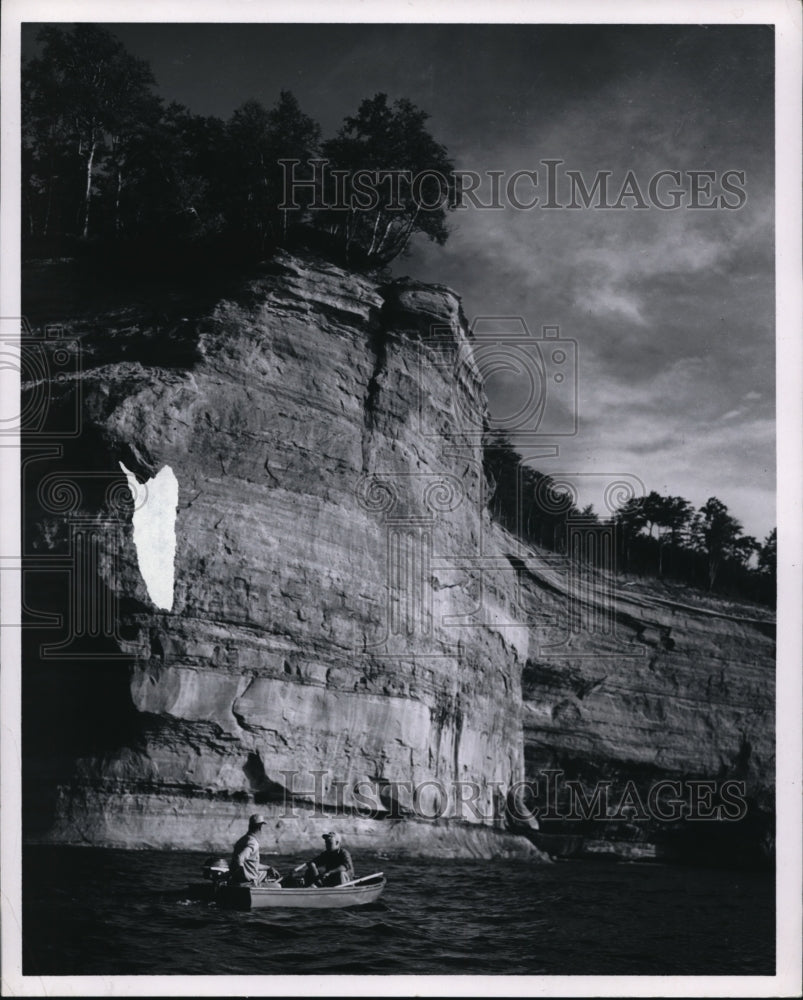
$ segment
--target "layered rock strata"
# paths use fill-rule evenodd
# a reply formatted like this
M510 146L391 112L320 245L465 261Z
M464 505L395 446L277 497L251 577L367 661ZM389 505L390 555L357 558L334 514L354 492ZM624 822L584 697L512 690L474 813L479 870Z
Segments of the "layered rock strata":
M605 840L633 840L617 849L623 857L644 849L649 856L757 862L772 849L775 772L775 622L768 610L661 586L658 581L627 582L609 573L573 563L554 554L523 548L518 541L500 530L500 543L517 567L531 642L521 684L527 782L540 787L541 821L537 842L557 852L603 855L616 853ZM600 788L602 797L596 810L587 806ZM583 531L595 535L608 530L589 524ZM584 794L578 810L577 784ZM723 786L732 801L721 801Z
M64 380L48 384L49 423L30 442L25 468L26 538L37 597L29 596L34 627L48 611L62 614L62 632L30 629L24 677L26 798L29 836L59 841L190 847L225 839L254 803L275 817L273 847L293 847L308 835L315 809L337 814L360 840L399 843L398 821L408 822L415 843L443 853L446 828L489 828L472 842L463 831L452 839L457 853L533 852L522 838L500 838L507 789L523 776L520 676L527 657L527 631L513 617L514 575L491 543L478 435L464 434L455 415L471 414L480 427L486 403L478 374L472 367L459 300L449 289L402 280L383 286L332 266L283 256L201 316L163 317L160 331L132 313L68 325L57 333L73 367ZM167 465L178 481L174 594L169 611L154 604L142 579L131 527L132 506L148 502L147 481ZM49 436L78 412L79 433L48 450ZM145 486L131 500L120 463Z

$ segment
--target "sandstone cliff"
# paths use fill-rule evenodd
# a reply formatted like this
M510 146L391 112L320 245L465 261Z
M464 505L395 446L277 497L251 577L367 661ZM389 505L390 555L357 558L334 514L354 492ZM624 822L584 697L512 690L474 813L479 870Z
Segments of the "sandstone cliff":
M755 611L622 582L523 546L489 520L480 441L485 402L457 296L446 288L402 280L380 284L330 266L284 255L243 285L122 305L113 296L44 336L46 323L65 319L56 301L31 317L44 337L25 391L43 414L27 436L23 471L27 617L23 680L24 833L33 841L220 849L256 807L270 815L268 850L304 850L334 818L353 846L446 855L542 854L530 841L553 853L598 852L626 838L647 854L669 828L657 823L517 822L506 809L510 788L553 769L589 784L608 780L615 792L631 779L644 794L657 779L744 779L751 810L771 812L774 777L774 639L772 623ZM132 499L121 463L141 485L169 466L179 486L174 540L172 603L154 604L134 542L133 515L148 504L147 486Z
M67 379L51 386L49 427L65 426L79 399L80 434L47 451L47 430L34 439L26 467L26 537L41 566L37 607L59 611L81 595L66 633L31 632L26 669L26 787L31 833L61 841L219 847L256 803L274 817L274 847L308 843L312 820L337 814L350 838L380 846L409 839L433 851L538 853L521 837L500 838L506 789L523 776L520 677L527 655L527 633L511 616L513 577L497 550L482 550L489 533L479 441L454 434L455 412L483 413L484 393L466 352L466 330L457 297L447 289L402 281L381 286L332 266L283 257L203 315L163 317L161 330L130 312L73 322L58 334L75 363ZM174 598L166 610L153 604L143 579L131 527L132 510L120 463L144 484L167 465L178 480ZM488 827L488 831L445 837L443 827ZM59 557L72 575L60 581L47 573ZM132 506L149 503L146 487Z
M526 773L530 782L555 788L552 818L542 816L537 843L558 853L631 855L761 864L772 852L774 843L775 705L775 623L767 608L737 604L652 581L627 582L574 565L554 554L523 549L512 537L503 535L500 542L518 568L531 638L522 684ZM617 821L562 820L568 808L565 784L577 780L588 793L606 783L610 815L615 814L630 781L636 807ZM701 783L737 782L745 817L706 822L705 815L717 810L717 791L707 803ZM697 805L700 818L689 824L671 816L702 793ZM673 782L656 807L650 809L649 794L661 782Z

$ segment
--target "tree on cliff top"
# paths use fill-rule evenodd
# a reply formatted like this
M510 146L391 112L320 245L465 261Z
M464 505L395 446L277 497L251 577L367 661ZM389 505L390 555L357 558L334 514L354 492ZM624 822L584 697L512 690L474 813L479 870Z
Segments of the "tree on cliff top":
M441 246L447 240L446 209L453 206L454 168L446 149L435 140L424 125L430 116L406 99L399 99L390 105L386 94L380 93L362 102L355 116L347 117L337 136L323 145L323 155L330 161L329 180L323 224L338 240L347 260L371 267L385 265L405 251L413 234L419 231Z
M658 577L663 576L663 567L664 551L668 543L670 552L677 547L679 537L689 523L693 513L693 507L686 499L678 496L662 496L652 491L648 497L646 505L649 521L654 523L658 529Z
M283 201L284 174L280 165L282 160L299 161L308 160L317 150L320 140L320 126L303 112L291 91L283 90L273 108L269 110L252 98L236 109L227 125L227 133L232 162L237 164L237 171L231 174L228 206L229 224L255 238L259 250L263 251L269 239L276 243L287 242L289 215L300 218L304 207L303 201L298 209L278 208Z
M767 536L759 548L758 555L758 568L761 573L774 577L777 569L777 528L774 527Z
M713 589L720 566L725 558L738 558L741 550L740 542L742 530L742 524L729 514L727 506L715 497L710 497L699 510L698 514L692 524L692 542L707 555L709 589Z
M151 91L155 81L147 63L132 56L110 32L91 24L78 24L69 32L59 28L44 27L38 37L43 46L41 57L31 60L25 68L23 76L23 118L28 124L39 123L27 133L31 141L52 137L57 131L72 144L76 156L82 162L84 177L80 229L85 238L90 233L90 209L93 195L98 153L107 142L114 158L119 193L122 182L122 149L126 136L157 111L159 101Z

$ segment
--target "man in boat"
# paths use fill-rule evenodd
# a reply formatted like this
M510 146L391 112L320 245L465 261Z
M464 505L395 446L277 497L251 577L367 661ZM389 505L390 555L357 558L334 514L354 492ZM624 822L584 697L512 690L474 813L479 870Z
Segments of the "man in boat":
M304 874L305 885L334 886L354 880L354 867L350 853L341 846L340 836L334 830L323 834L325 850L307 864Z
M272 881L280 877L279 873L269 866L262 865L260 861L260 847L257 835L267 822L263 814L258 813L250 816L248 832L239 839L234 846L230 866L230 884L248 883L252 885L258 885L267 880Z

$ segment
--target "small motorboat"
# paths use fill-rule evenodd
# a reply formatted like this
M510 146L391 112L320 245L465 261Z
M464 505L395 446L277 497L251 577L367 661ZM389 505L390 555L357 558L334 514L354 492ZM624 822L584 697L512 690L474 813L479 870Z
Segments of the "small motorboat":
M351 907L375 902L381 895L387 882L382 871L333 887L311 886L307 887L283 886L281 879L263 882L259 885L231 884L229 880L229 865L225 859L208 859L203 866L204 878L212 882L210 898L220 906L229 909L243 910L269 908L300 908L323 909Z

